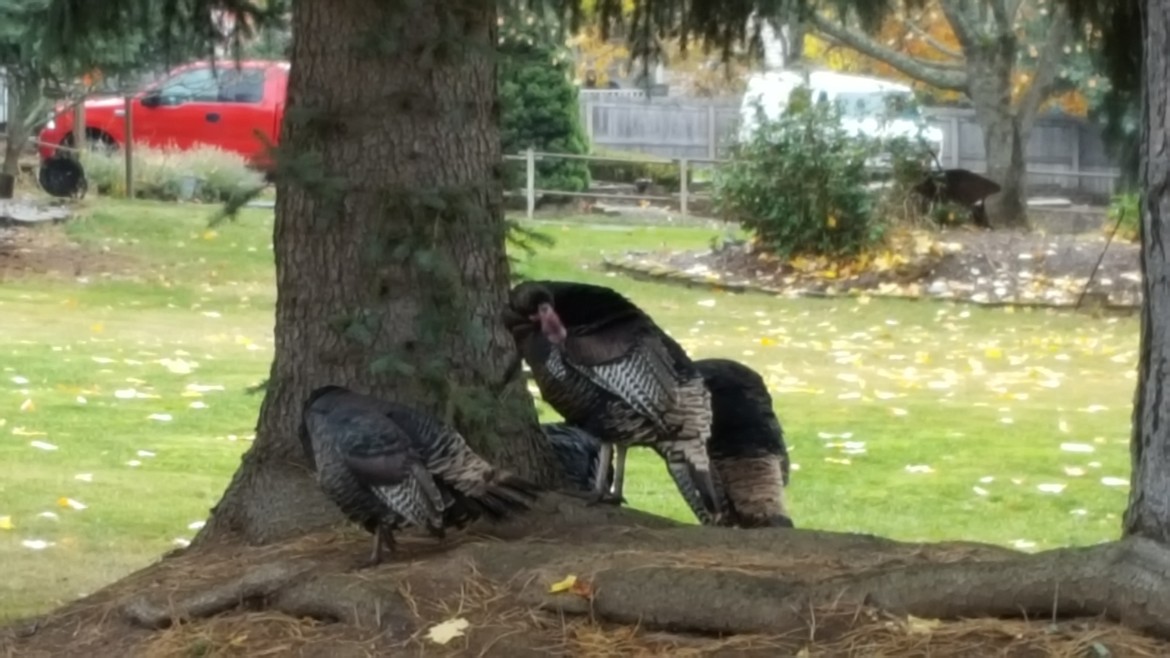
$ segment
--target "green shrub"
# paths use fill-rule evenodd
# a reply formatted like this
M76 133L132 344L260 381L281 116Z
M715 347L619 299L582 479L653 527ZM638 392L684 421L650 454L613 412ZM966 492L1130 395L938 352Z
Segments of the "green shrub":
M1136 192L1125 192L1114 196L1108 208L1107 217L1109 221L1109 228L1117 224L1116 238L1132 242L1140 239L1141 214L1140 195Z
M201 147L189 150L170 150L136 147L133 154L133 166L135 182L135 196L139 198L172 201L179 199L184 178L192 176L199 180L193 201L216 203L228 201L263 184L263 174L247 166L246 160L238 154L213 147ZM124 154L120 152L87 151L82 153L82 160L90 190L96 190L99 194L116 197L126 197Z
M507 19L500 30L499 93L501 112L501 146L505 154L515 155L529 148L549 153L588 154L588 142L580 123L577 87L571 82L572 58L566 50L555 21L538 19L533 13ZM550 190L583 191L589 188L589 168L584 160L551 158L536 162L536 187ZM525 167L523 162L510 161L505 169L505 184L508 189L522 189L525 184Z
M736 219L753 232L763 247L782 257L799 255L851 256L883 238L885 225L874 211L875 195L867 189L868 175L865 161L881 153L877 141L849 134L841 126L840 110L832 103L809 103L807 87L794 91L783 114L774 121L760 115L759 126L752 137L734 147L731 162L719 170L715 182L715 207L729 219Z

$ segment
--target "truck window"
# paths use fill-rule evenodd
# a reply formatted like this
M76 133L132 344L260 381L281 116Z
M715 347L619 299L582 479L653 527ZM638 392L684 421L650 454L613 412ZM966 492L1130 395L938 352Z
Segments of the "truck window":
M265 76L264 69L227 69L220 71L218 102L233 103L258 103L263 100Z
M837 95L836 101L841 108L843 114L847 117L865 118L870 117L874 118L883 117L914 120L920 116L913 102L913 95L903 92L843 92Z
M159 94L165 104L172 105L188 102L216 102L219 97L219 86L210 68L197 68L179 73L165 81L161 86Z

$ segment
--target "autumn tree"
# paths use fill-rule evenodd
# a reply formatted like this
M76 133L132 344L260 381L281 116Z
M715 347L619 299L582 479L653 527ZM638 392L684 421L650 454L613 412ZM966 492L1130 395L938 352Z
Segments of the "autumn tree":
M934 0L915 9L900 8L892 19L916 45L915 49L898 49L899 39L892 35L883 40L873 35L881 23L871 24L869 34L857 20L848 20L850 15L818 10L809 12L809 24L820 34L939 90L960 93L971 101L984 137L988 176L1000 184L1003 191L988 200L989 221L996 227L1022 226L1026 223L1024 151L1035 119L1043 103L1058 92L1064 50L1078 38L1065 6L1053 0ZM1026 76L1016 74L1022 58L1030 61L1030 73ZM1026 31L1024 27L1044 25L1043 31Z
M292 70L277 169L275 358L253 445L192 549L44 621L11 654L61 641L56 655L109 651L109 641L153 641L125 624L154 629L252 604L303 616L381 628L361 635L360 650L417 636L430 611L483 590L517 608L541 607L646 627L720 634L770 633L817 639L850 628L864 608L931 617L1106 615L1143 630L1170 637L1170 494L1170 407L1164 400L1170 266L1160 247L1170 154L1161 148L1170 88L1170 16L1163 0L1142 0L1147 10L1147 196L1143 229L1147 278L1135 433L1133 493L1123 541L1027 556L990 546L902 544L867 536L811 531L694 529L626 509L586 507L551 494L526 520L481 530L513 541L467 543L413 556L410 568L389 567L360 577L349 573L343 556L356 545L319 539L251 550L239 545L302 537L337 518L312 483L297 446L297 416L309 389L336 382L428 409L458 426L488 457L551 485L557 480L538 431L532 403L515 371L515 352L498 316L508 287L495 76L496 3L483 0L381 2L377 0L298 0L293 6ZM649 37L682 32L722 49L745 40L749 14L775 4L641 1L626 24L636 54ZM60 0L57 28L121 29L147 0ZM482 652L507 655L542 650L510 627ZM593 585L566 584L577 595L550 599L550 577L592 573ZM205 17L210 4L244 9L244 1L187 0L181 17ZM605 0L598 10L603 25L621 12L620 2ZM1002 69L1001 53L984 57L981 65ZM246 632L233 638L233 652L249 640ZM684 560L689 551L703 551L702 560ZM831 572L814 572L820 561L832 564Z

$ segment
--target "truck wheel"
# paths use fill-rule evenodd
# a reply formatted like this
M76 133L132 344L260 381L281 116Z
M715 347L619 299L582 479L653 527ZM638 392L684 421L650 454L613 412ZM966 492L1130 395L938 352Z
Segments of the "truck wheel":
M87 129L86 134L86 146L87 150L108 155L118 151L118 144L107 134L99 130L93 129ZM72 132L62 140L61 145L70 149L74 148L74 141ZM63 149L58 151L58 155L72 156L72 151L66 151Z

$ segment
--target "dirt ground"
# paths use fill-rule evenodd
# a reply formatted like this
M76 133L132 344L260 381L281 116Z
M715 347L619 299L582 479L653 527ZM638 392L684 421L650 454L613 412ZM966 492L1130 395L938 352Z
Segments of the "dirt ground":
M62 225L41 225L30 227L0 226L0 282L29 276L74 278L89 276L107 276L122 273L131 273L133 264L124 254L115 255L101 250L88 249L69 240Z
M831 585L844 578L982 563L996 570L1021 557L1009 549L972 543L906 544L869 536L775 529L752 531L688 527L637 512L554 503L515 525L486 528L451 536L444 544L425 537L403 537L401 550L383 566L362 569L370 537L350 527L326 530L266 547L221 546L179 553L61 610L0 629L0 655L33 658L65 656L113 657L270 656L348 657L398 655L443 656L892 656L905 657L1064 656L1081 658L1170 655L1170 645L1100 618L938 621L926 615L892 614L862 602L883 599L878 589L863 595ZM808 606L790 607L793 593L828 583L831 596L802 599Z
M906 260L883 269L873 266L836 272L822 264L802 268L767 257L743 242L730 242L699 252L630 253L619 263L681 273L694 278L785 292L820 294L856 292L912 297L955 299L987 304L1031 304L1045 306L1071 306L1077 303L1099 258L1101 262L1088 288L1088 298L1098 304L1121 309L1135 309L1140 306L1140 248L1134 243L1115 241L1106 246L1106 237L1098 234L1060 235L955 228L937 233L915 232L895 236L890 251Z

